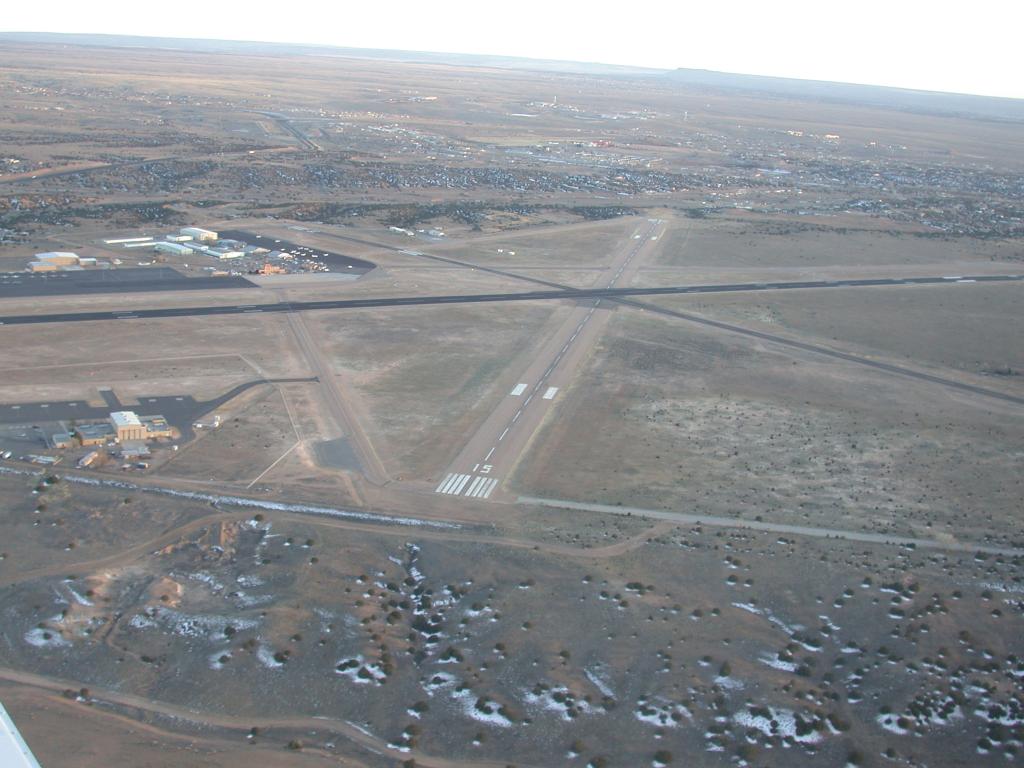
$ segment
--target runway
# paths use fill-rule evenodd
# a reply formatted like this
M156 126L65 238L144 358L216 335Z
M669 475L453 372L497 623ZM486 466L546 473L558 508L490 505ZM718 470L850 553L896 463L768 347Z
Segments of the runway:
M975 275L971 276L955 276L784 282L678 286L647 288L588 288L481 294L386 297L377 298L194 307L177 307L123 311L74 312L0 316L0 325L12 325L207 316L258 313L352 309L387 307L549 300L611 299L648 296L789 290L968 284L1024 281L1024 275Z
M511 472L558 397L569 385L591 346L602 334L609 317L607 312L596 313L603 297L577 303L553 334L538 341L535 356L517 376L517 382L477 429L449 467L446 475L435 489L437 493L487 501ZM644 248L660 238L664 222L651 218L639 228L623 250L604 271L599 283L604 291L611 290L621 280L628 280L638 267L639 259L650 248Z
M127 268L34 273L28 272L0 272L0 299L39 296L63 296L128 293L205 290L258 289L257 285L242 276L189 277L170 267L131 267Z

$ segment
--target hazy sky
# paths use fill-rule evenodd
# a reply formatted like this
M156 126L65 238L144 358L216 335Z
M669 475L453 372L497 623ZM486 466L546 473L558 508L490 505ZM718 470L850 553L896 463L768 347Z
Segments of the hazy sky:
M486 0L357 0L222 3L217 0L152 3L136 0L11 2L0 18L0 28L11 31L84 32L314 43L358 47L512 55L670 68L682 67L885 85L1024 98L1024 71L1019 56L1024 7L1022 0L858 0L852 3L823 0L771 0L606 2L602 0L517 0L499 3Z

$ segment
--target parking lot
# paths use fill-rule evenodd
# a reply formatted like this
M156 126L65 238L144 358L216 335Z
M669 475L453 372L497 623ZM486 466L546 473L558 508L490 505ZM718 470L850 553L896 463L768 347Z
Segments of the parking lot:
M298 259L316 262L323 265L327 271L363 275L374 269L376 265L368 261L318 248L313 248L285 240L240 230L218 230L219 238L233 240L261 247L273 251L279 251L290 254Z

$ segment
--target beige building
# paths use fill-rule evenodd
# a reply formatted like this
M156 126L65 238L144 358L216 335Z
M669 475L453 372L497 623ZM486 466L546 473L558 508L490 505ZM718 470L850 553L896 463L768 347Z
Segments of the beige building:
M208 230L197 227L187 227L180 229L179 234L183 236L189 236L194 240L200 242L214 242L218 240L218 233L213 231Z
M170 438L174 435L173 430L163 415L154 415L152 416L141 416L140 420L145 428L146 432L146 439L150 440L162 438Z
M87 447L94 446L103 446L114 439L115 433L111 424L106 422L98 424L80 424L76 426L75 433L82 445Z
M79 263L79 259L78 255L72 252L65 252L56 251L52 252L37 253L34 260L53 264L57 266L62 266L75 265Z
M141 421L136 413L129 411L111 412L110 419L116 433L116 438L119 443L123 443L127 441L144 441L146 438L146 428Z

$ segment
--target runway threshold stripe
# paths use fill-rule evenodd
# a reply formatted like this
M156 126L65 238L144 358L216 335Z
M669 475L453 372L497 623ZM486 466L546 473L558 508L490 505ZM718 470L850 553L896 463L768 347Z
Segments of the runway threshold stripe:
M481 484L485 478L477 476L470 485L465 494L467 496L474 496L476 490Z
M494 489L497 483L497 479L492 479L488 481L486 489L480 496L485 499L489 498L490 494Z
M445 485L452 479L453 473L448 473L435 490L435 493L440 493Z
M450 493L451 489L458 481L460 475L456 474L452 474L451 478L444 486L441 490L441 493L446 494Z
M472 476L467 474L462 476L462 478L452 491L452 495L459 495L464 487L468 483Z
M486 493L487 488L494 484L494 480L485 477L481 479L483 480L480 486L477 490L475 494L476 498L485 498L484 494Z
M451 495L458 495L461 491L462 488L471 477L469 474L460 474L452 484L448 492Z

